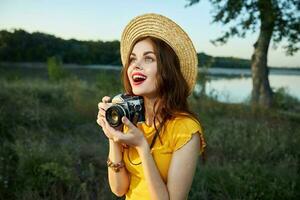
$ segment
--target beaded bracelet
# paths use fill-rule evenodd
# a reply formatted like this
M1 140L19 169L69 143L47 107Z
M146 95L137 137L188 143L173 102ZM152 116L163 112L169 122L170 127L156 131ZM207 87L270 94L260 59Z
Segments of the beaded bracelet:
M123 168L125 166L123 160L117 163L113 163L108 157L107 162L107 166L111 168L116 172L119 172L121 168Z

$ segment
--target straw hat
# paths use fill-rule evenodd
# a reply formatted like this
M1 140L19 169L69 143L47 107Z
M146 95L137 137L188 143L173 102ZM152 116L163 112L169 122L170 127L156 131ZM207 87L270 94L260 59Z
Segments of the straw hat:
M160 39L167 43L175 52L179 59L180 63L181 71L189 87L189 94L191 94L196 82L198 68L197 65L198 63L196 51L190 38L181 27L167 17L157 14L151 13L138 16L131 20L124 30L122 34L120 46L121 58L123 66L124 66L134 43L139 39L143 37L150 36Z

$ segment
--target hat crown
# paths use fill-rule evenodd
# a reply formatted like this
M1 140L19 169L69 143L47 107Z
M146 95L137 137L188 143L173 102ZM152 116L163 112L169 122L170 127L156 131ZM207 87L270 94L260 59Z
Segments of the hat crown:
M149 36L157 38L162 40L168 44L175 52L179 59L181 72L187 83L189 87L189 93L191 94L196 82L198 68L198 64L197 55L193 44L191 40L184 30L180 26L170 19L162 15L153 13L143 14L132 19L125 28L122 34L120 48L122 63L124 67L126 63L133 45L141 38Z

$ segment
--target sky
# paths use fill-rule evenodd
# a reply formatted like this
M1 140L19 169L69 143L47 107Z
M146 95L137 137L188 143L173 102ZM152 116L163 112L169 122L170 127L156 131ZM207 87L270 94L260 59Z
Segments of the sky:
M184 0L105 0L13 0L0 0L0 30L23 29L31 33L37 31L54 35L65 39L90 40L100 40L105 41L120 40L123 29L131 19L139 15L147 13L156 13L164 15L177 23L185 30L192 40L195 46L197 52L202 52L214 56L219 56L234 57L250 59L253 52L253 45L258 36L258 32L254 33L250 33L244 38L231 38L225 45L219 46L214 46L210 41L222 35L223 31L227 29L223 25L212 23L212 8L210 4L207 0L203 0L199 3L187 8L184 7L188 2ZM268 58L268 65L276 67L300 67L300 51L293 56L286 56L283 48L281 48L284 43L280 43L276 49L272 48L274 46L271 42Z

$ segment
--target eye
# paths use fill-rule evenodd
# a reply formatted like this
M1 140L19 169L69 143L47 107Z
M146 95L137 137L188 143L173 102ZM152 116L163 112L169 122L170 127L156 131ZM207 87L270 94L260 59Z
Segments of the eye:
M150 57L145 57L145 63L150 63L154 61L154 59Z
M129 60L129 64L131 64L131 63L136 61L136 58L135 57L131 57Z

